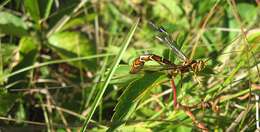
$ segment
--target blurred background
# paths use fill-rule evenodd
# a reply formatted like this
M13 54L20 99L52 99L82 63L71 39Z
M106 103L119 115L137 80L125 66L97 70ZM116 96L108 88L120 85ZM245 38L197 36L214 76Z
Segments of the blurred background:
M169 0L56 0L1 0L0 5L0 131L77 131L81 130L94 131L168 131L253 131L259 128L258 110L260 81L260 27L260 9L260 0L213 0L209 1ZM133 61L140 56L148 53L159 55L178 65L183 64L171 49L156 39L156 35L160 34L150 26L149 21L154 23L168 32L172 40L176 41L176 46L190 59L207 61L205 69L197 74L190 72L174 77L177 90L177 96L180 104L187 106L187 109L176 109L173 105L173 97L169 78L167 76L167 71L160 70L160 65L155 62L147 62L141 72L133 75L129 73Z

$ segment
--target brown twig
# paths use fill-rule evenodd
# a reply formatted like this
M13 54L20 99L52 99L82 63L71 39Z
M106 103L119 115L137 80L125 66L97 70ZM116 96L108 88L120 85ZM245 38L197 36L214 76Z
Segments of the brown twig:
M178 107L179 109L183 110L186 114L186 115L190 117L194 124L200 129L202 129L203 132L208 132L209 130L208 129L203 122L198 121L191 111L190 107L187 107L179 104Z
M173 94L174 108L178 107L177 106L177 92L175 84L173 79L171 79L171 83Z

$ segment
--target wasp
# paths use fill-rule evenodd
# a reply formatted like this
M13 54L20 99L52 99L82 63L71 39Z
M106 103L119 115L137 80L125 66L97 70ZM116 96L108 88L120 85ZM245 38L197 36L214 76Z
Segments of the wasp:
M176 75L185 73L189 72L193 72L195 73L199 72L204 69L207 61L199 60L194 60L188 59L184 53L179 49L178 50L176 42L170 39L170 35L162 28L155 25L154 23L150 22L149 24L161 34L155 37L161 42L167 45L175 54L181 61L182 63L177 65L166 59L158 55L152 54L145 54L138 57L133 61L130 71L131 74L135 74L139 72L139 71L143 69L145 63L149 61L154 61L165 67L162 68L168 71L168 76L171 78L175 77ZM171 81L173 89L174 95L174 106L178 105L177 104L176 89L173 79Z

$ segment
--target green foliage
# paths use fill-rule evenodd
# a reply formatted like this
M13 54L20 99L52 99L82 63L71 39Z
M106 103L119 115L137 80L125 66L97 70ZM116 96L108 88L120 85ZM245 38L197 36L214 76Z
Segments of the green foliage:
M123 121L128 119L131 114L142 97L147 91L148 90L157 85L155 84L157 84L162 81L162 73L155 73L151 74L146 74L139 79L132 82L127 87L122 94L116 107L115 108L115 112L113 116L112 121Z
M22 19L10 13L6 12L0 12L0 33L3 34L7 34L21 36L26 35L27 33L28 26L27 25Z
M1 96L0 97L1 101L0 102L1 107L0 108L0 115L2 116L6 115L7 112L11 110L11 109L15 103L15 101L17 98L17 96L12 94L0 93Z
M41 18L47 18L49 15L51 11L52 6L54 1L52 0L24 0L24 5L26 10L34 21L37 22L39 22Z
M0 3L0 104L1 126L16 127L24 127L31 126L36 128L40 125L49 131L166 131L200 131L203 124L211 131L252 131L256 129L256 122L255 113L258 108L255 104L255 95L259 95L260 64L260 42L259 3L255 1L232 1L213 0L209 1L165 0L97 1L77 0L6 0ZM177 75L173 78L176 84L178 101L181 105L178 109L173 106L172 87L169 81L167 68L153 61L147 62L138 74L129 74L130 68L138 66L138 62L133 65L134 60L145 53L151 53L162 56L178 66L183 64L169 47L156 39L157 32L148 24L149 20L162 27L169 33L171 39L176 41L178 46L190 59L207 61L205 69L198 73L189 72L182 75Z
M17 63L12 70L12 72L14 72L21 69L31 66L35 63L40 46L38 41L34 38L29 36L24 36L26 37L22 37L19 43L18 52L19 50ZM25 71L15 76L10 77L8 81L10 82L8 83L13 83L22 79L25 79L25 77L28 72L29 71ZM20 87L19 85L18 87Z
M88 39L79 33L75 32L59 32L50 36L48 40L51 47L58 53L60 57L64 59L80 57L85 56L89 56L94 55L96 50L95 49L90 43ZM72 62L73 65L79 68L88 68L92 70L95 70L96 67L95 60L90 61L88 60L89 61L77 62Z
M112 121L116 124L112 126L109 131L112 131L118 127L120 127L116 125L120 124L119 125L123 124L124 121L128 120L135 110L137 105L144 95L150 89L154 87L161 81L163 80L161 79L166 77L162 77L162 73L155 73L151 74L147 74L137 80L134 81L130 83L124 91L119 99L119 101L115 108L115 113L113 114Z
M105 81L101 87L98 91L97 96L96 96L94 101L92 105L92 108L85 121L81 131L86 131L88 124L94 113L97 107L97 106L101 100L102 97L106 89L107 88L110 81L115 72L118 65L121 60L123 55L127 48L130 42L139 23L139 19L138 19L135 24L134 24L130 30L130 31L123 42L118 55L117 55L111 68L106 78L105 77Z
M3 65L5 66L9 64L12 60L13 56L13 53L17 47L16 46L16 45L8 43L6 44L2 44L1 50L0 48L3 58Z
M24 2L25 8L32 18L33 20L37 22L38 20L39 22L41 15L40 17L40 12L38 0L25 0Z

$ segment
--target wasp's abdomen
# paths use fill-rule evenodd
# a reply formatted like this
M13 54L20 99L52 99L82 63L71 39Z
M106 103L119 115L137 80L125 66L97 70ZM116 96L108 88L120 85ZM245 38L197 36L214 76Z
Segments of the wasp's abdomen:
M148 55L144 55L140 56L134 60L130 70L130 73L133 74L138 73L143 67L144 66L145 62L150 61L155 61L162 65L172 65L172 63L168 60L161 57L157 55L151 54L146 54Z

